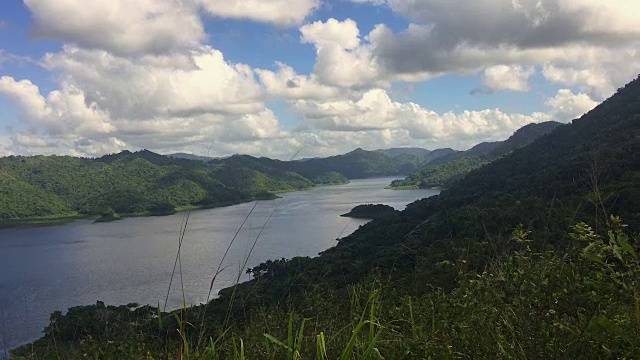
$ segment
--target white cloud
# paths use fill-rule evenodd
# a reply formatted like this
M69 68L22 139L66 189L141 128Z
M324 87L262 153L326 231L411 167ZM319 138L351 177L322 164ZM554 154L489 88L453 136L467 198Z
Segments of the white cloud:
M560 89L555 97L547 99L546 104L552 109L552 113L554 117L554 120L566 122L578 118L589 111L596 107L598 103L591 99L588 95L583 93L575 94L570 89Z
M163 53L189 48L198 45L205 37L204 27L198 15L196 7L187 5L185 1L171 0L138 0L134 1L120 0L103 1L99 0L23 0L31 12L34 23L34 34L39 37L55 38L84 47L102 49L118 54Z
M625 84L640 72L640 42L639 47L619 48L613 48L593 47L589 48L579 47L568 48L561 51L556 59L545 64L542 73L547 80L566 86L577 87L586 92L594 99L602 100L613 94L617 88Z
M414 140L420 140L441 146L454 143L463 146L469 146L483 141L504 140L519 128L529 123L550 120L549 115L542 113L535 113L528 115L505 113L498 109L489 109L481 111L465 111L458 113L451 112L440 114L414 103L403 103L392 101L384 89L374 89L367 92L358 100L321 102L306 100L292 102L293 109L301 114L312 128L317 128L327 131L344 132L394 131L403 133Z
M216 16L227 18L245 19L274 24L280 26L289 26L299 24L316 9L320 6L320 0L296 0L294 1L286 0L196 0L194 1L199 4L209 13Z
M483 77L483 82L489 91L507 90L521 92L525 92L529 90L529 86L528 82L529 78L535 74L535 68L531 67L499 65L485 69Z
M207 47L203 47L183 56L149 56L133 58L119 57L100 50L85 50L73 47L65 47L62 52L46 55L43 61L45 67L61 76L63 81L83 90L88 100L94 102L117 118L151 118L155 116L172 117L182 117L207 113L244 114L257 112L263 110L262 92L251 68L243 64L231 64L226 61L220 51Z
M9 137L4 135L0 135L0 156L7 156L12 155L15 153L10 149L12 143L10 138Z
M579 1L563 0L481 0L468 2L437 0L389 0L389 7L413 21L406 30L396 33L384 24L378 25L367 37L373 53L372 60L381 67L387 78L403 78L408 81L420 81L432 76L450 73L469 75L496 66L523 67L527 69L533 65L582 70L596 74L613 70L625 75L609 77L614 89L629 80L629 73L640 72L640 60L636 52L640 45L640 2L617 0L604 2L593 0ZM595 82L585 76L571 84L566 81L567 75L559 75L552 76L567 85L588 87L588 92L610 95L612 87L602 81ZM607 58L597 53L613 55ZM521 84L512 87L522 88Z
M320 84L317 76L313 75L309 76L297 74L293 68L283 63L277 63L278 70L274 72L269 70L261 69L255 70L259 77L260 81L268 95L274 97L281 97L289 99L327 99L345 96L345 90L338 87Z
M318 21L304 26L300 28L302 42L315 45L317 57L314 73L319 79L324 84L346 88L358 88L381 85L381 69L373 57L372 50L368 44L362 42L357 24L354 20L348 19L341 21L332 18L324 22Z
M223 133L218 134L218 137L230 141L239 141L262 140L267 139L272 140L279 137L285 137L288 135L280 129L280 124L275 114L268 109L256 114L247 114L236 120L231 122L226 126L220 129Z
M37 63L29 57L27 56L22 56L10 53L3 49L0 49L0 68L2 68L4 64L10 63L15 64L32 64Z
M12 133L12 149L24 153L67 153L75 155L96 155L125 148L137 149L141 148L156 149L184 148L191 144L248 142L286 137L275 114L265 106L262 89L255 79L254 71L248 65L227 63L219 51L206 47L194 50L188 55L120 57L101 50L86 50L68 46L59 53L45 55L42 64L56 74L60 88L43 95L38 87L28 80L18 81L7 76L0 79L0 93L12 99L20 111L20 118L26 126Z
M83 93L77 89L66 86L59 90L53 91L45 98L41 96L38 87L27 80L17 81L13 78L4 76L0 78L0 92L14 100L22 111L25 119L31 127L40 127L45 130L47 134L55 136L64 136L71 132L84 135L95 135L111 133L115 131L115 127L109 123L109 115L101 110L94 104L87 105Z

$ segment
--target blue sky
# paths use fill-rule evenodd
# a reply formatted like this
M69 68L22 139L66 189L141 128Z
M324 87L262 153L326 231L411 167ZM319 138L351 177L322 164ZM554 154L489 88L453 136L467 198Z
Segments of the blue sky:
M626 0L571 2L567 0L480 0L476 2L433 0L232 0L225 3L214 0L139 0L134 5L124 0L105 2L98 0L9 0L0 5L0 154L62 154L96 156L125 149L149 149L163 153L182 151L200 153L214 142L210 156L242 153L287 158L293 149L303 148L306 156L331 155L361 147L369 149L404 146L467 148L481 141L502 140L527 123L553 120L567 122L588 111L640 72L640 6Z

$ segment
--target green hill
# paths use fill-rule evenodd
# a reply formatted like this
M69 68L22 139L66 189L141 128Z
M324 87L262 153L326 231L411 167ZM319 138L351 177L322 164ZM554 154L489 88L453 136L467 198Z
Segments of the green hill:
M30 219L54 217L100 217L111 219L134 215L161 215L173 213L176 209L194 207L209 207L242 202L257 198L273 198L273 193L307 189L320 184L344 184L349 179L404 174L414 171L427 160L413 154L404 153L393 156L358 149L345 155L302 161L283 161L238 154L227 158L196 158L190 159L183 155L164 156L145 150L135 152L125 151L93 159L64 156L13 156L0 159L0 170L3 175L3 188L11 194L11 198L5 197L0 204L0 222L13 223ZM450 153L445 150L432 153L443 155ZM430 156L431 152L424 150L424 154Z
M452 152L435 158L404 179L391 182L391 188L402 189L429 188L447 188L470 172L515 150L531 143L537 138L553 131L562 124L550 121L537 124L529 124L516 131L513 135L503 142L489 142L479 144L464 152Z
M306 189L316 184L300 175L260 166L258 170L231 162L222 165L182 159L174 159L147 151L133 153L125 151L118 154L114 154L95 159L52 156L21 157L15 156L0 159L0 173L3 188L12 197L4 197L0 203L0 220L11 221L40 217L63 216L67 215L96 216L115 213L121 215L162 215L172 213L178 208L198 206L209 207L248 201L257 196L264 197L266 193Z

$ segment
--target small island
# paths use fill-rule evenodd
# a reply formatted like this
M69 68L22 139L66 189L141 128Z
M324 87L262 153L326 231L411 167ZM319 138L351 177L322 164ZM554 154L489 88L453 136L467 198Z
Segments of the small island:
M387 205L379 204L374 205L372 204L368 204L364 205L360 205L355 207L348 213L340 215L343 217L348 217L362 219L376 219L390 216L398 213L399 212L392 207Z

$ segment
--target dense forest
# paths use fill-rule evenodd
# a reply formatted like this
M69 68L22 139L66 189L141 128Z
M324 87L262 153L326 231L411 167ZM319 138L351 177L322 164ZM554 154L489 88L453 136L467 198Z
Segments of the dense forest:
M42 339L13 351L20 358L181 358L185 359L304 358L330 359L501 358L588 358L640 358L640 103L640 76L591 112L467 174L440 195L415 202L397 214L372 221L316 257L273 260L247 270L254 280L220 291L220 297L205 305L187 308L168 314L150 306L107 306L103 303L70 309L69 314L54 313Z
M470 172L515 150L531 143L538 138L553 131L562 125L557 122L550 121L548 122L530 124L521 128L505 141L481 143L466 151L460 152L450 152L441 156L431 159L423 166L403 180L397 180L391 183L391 188L397 189L434 188L447 188Z
M217 159L179 154L164 156L145 150L134 153L127 151L94 159L59 156L12 156L0 159L0 211L0 223L19 223L23 220L44 221L80 217L92 217L108 220L134 215L166 215L185 208L222 206L257 199L274 198L274 193L306 189L319 185L343 184L352 179L410 173L438 154L445 155L449 152L436 152L395 149L392 154L387 155L379 151L371 152L359 149L350 153L329 158L294 161L283 161L240 155Z

